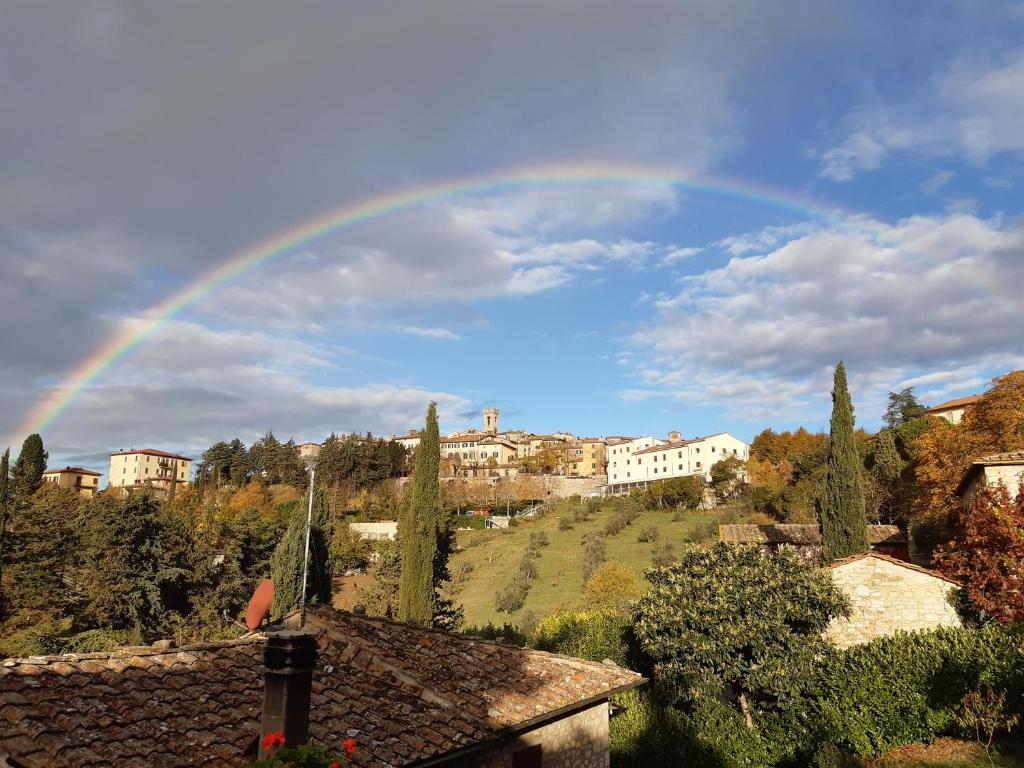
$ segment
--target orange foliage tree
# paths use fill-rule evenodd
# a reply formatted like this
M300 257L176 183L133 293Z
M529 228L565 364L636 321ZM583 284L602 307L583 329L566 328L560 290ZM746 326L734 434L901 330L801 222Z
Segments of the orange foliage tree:
M948 544L939 548L936 559L942 572L962 583L972 604L988 616L1000 622L1024 622L1024 490L1012 501L1005 485L1001 481L997 486L984 488L975 499L970 509L964 513L956 528L955 536Z
M985 454L1024 449L1024 371L1016 371L994 379L990 388L977 403L967 409L960 423L955 426L938 417L929 417L929 427L915 442L916 456L914 471L916 491L913 505L919 544L926 546L949 539L960 505L955 493L958 485L972 461Z

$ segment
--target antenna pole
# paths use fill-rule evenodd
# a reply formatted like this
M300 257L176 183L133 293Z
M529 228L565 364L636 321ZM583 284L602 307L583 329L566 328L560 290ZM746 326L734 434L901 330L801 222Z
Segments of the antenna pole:
M299 627L303 627L305 623L306 593L307 589L310 543L311 525L315 475L315 464L310 464L310 474L309 497L305 538L304 564L303 569L302 590L300 605Z

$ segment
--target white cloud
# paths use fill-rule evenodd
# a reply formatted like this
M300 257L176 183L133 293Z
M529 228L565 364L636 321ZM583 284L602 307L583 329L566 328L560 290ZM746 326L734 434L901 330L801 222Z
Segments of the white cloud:
M889 103L876 96L845 115L824 148L817 151L821 176L837 181L846 181L861 173L878 169L894 153L961 158L974 165L983 165L1000 153L1024 154L1024 49L1015 49L995 57L961 56L944 70L933 75L918 92L903 102Z
M863 217L841 227L820 227L766 250L733 257L725 266L685 280L678 294L655 303L656 318L633 334L632 341L646 355L645 361L634 365L638 382L629 394L658 392L698 404L722 400L741 416L766 418L817 411L826 405L830 372L836 360L845 359L863 403L883 403L885 391L932 370L956 370L960 384L989 370L1015 366L1024 361L1018 326L1024 304L1015 286L1024 284L1024 229L996 220L984 220L968 214L949 214L943 217L912 217L891 225ZM778 234L774 232L762 238L756 234L749 240L771 242Z
M421 337L444 340L463 340L462 336L446 328L437 328L413 326L405 326L398 329L400 332Z

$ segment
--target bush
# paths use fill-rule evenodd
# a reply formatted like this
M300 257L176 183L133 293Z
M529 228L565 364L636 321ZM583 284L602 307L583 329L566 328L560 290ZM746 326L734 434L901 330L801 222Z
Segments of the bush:
M652 551L652 567L666 567L672 565L676 559L676 552L672 543L668 542L663 542L655 546Z
M593 513L589 508L589 504L586 506L578 506L574 508L573 515L573 520L578 523L588 521Z
M598 534L591 533L584 536L583 542L584 546L582 569L583 583L586 584L594 573L604 562L606 558L606 548L604 537Z
M1021 630L990 626L982 630L945 628L919 633L901 633L842 651L836 651L820 664L809 693L814 720L822 725L821 739L845 748L858 755L874 756L904 744L933 741L937 736L956 731L956 710L965 696L981 683L1006 692L1008 714L1024 712L1024 653Z
M519 627L508 623L499 626L489 622L485 625L466 627L459 632L464 635L491 641L498 641L523 647L527 646L527 637Z
M549 543L549 539L547 533L543 531L531 532L529 539L529 548L535 550L548 545Z
M568 517L561 517L558 521L558 529L560 532L564 532L572 530L574 526L574 522Z
M605 536L613 536L619 533L626 525L625 519L621 515L617 514L607 520L604 529Z
M660 537L659 531L656 526L651 525L649 526L644 526L638 536L638 542L645 542L652 543L657 542Z
M627 618L594 611L573 611L548 616L538 622L531 637L531 645L540 650L597 661L610 659L621 666L626 666L629 653L627 640L631 625Z
M521 609L525 601L529 588L528 582L514 577L511 582L497 592L495 599L495 610L500 613L512 613Z

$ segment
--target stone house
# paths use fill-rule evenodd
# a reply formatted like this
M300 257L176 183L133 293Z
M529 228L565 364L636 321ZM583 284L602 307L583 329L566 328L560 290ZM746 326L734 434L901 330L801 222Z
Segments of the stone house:
M609 697L644 683L642 676L614 665L585 661L310 605L302 637L310 646L304 684L298 668L281 663L274 672L269 651L282 634L251 634L235 640L177 648L150 646L113 652L0 660L0 765L21 768L165 766L243 766L256 758L261 734L271 731L274 693L286 675L291 696L275 699L290 712L304 696L309 706L298 706L310 739L336 750L347 737L358 743L351 763L364 768L444 765L471 768L607 768Z
M821 562L822 539L820 528L815 524L781 524L765 525L745 524L719 525L720 541L733 544L757 544L769 549L776 549L783 545L794 546L808 561ZM867 526L868 539L873 551L904 560L909 559L907 538L897 526L872 524Z
M900 631L908 632L943 627L960 627L961 621L950 600L951 594L958 589L958 584L939 573L877 552L869 552L833 562L829 567L834 583L851 600L851 617L832 619L825 633L838 647L845 648Z
M980 457L972 463L958 486L956 493L965 509L969 508L982 488L1002 482L1008 489L1011 499L1015 498L1021 487L1024 479L1024 451L1011 451Z
M948 401L927 409L925 413L942 418L955 425L959 424L963 417L967 409L971 407L981 399L981 396L976 395L974 396L963 397Z
M43 481L61 488L73 490L79 495L88 498L95 496L98 492L101 473L78 467L67 466L63 469L47 469L42 476Z

